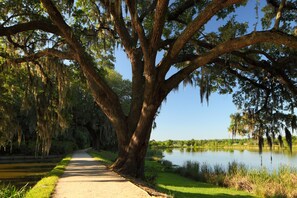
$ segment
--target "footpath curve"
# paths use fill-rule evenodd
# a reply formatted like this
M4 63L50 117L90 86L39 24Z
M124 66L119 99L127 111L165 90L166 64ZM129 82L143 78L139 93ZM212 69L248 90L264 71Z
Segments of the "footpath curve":
M144 198L151 197L148 193L135 185L129 181L108 169L103 165L96 161L84 150L81 150L74 153L70 162L61 178L59 179L54 193L52 197L55 198L110 198Z

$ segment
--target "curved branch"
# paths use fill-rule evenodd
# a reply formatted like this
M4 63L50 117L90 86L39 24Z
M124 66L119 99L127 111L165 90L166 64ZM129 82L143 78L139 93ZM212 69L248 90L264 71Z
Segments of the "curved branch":
M104 6L111 14L114 18L115 24L114 22L115 28L115 29L120 38L123 45L125 49L128 53L129 58L131 54L133 49L133 46L135 42L130 35L123 18L121 10L116 8L119 7L121 8L120 5L113 5L115 4L108 1L102 0L99 1L104 5ZM116 3L120 3L121 2L116 1Z
M144 29L140 22L137 12L137 2L129 0L126 0L126 3L128 7L129 11L131 15L132 26L135 28L135 32L136 31L139 38L140 44L143 52L144 60L148 62L149 62L150 58L149 57L149 51L148 53L149 48L149 44L147 39L145 35Z
M0 36L8 36L23 32L29 31L32 30L40 30L58 35L61 35L61 33L57 27L57 26L54 25L50 23L42 21L32 21L27 23L17 24L12 26L6 27L0 27Z
M158 0L154 16L154 21L152 33L150 39L150 47L153 53L156 53L158 49L158 44L160 41L161 37L165 22L165 17L167 12L169 0Z
M274 29L279 29L279 26L282 15L283 9L286 3L286 0L282 0L279 6L276 17L274 27Z
M46 49L41 51L40 51L34 54L29 55L19 58L12 58L7 55L3 54L0 54L0 56L6 58L8 62L15 63L31 62L36 60L42 57L49 56L57 57L61 59L75 60L75 54L74 56L73 52L64 52L54 49Z
M212 49L208 52L200 56L191 62L189 65L167 79L164 86L164 90L169 91L178 85L181 81L198 68L210 62L221 55L235 51L241 49L250 45L262 42L267 42L276 44L281 45L285 45L292 48L297 49L297 38L293 36L280 32L276 31L264 31L260 32L254 32L250 34L231 40L225 42L218 45Z
M221 10L232 5L243 2L243 0L224 0L219 3L218 2L218 1L213 1L190 23L188 25L178 38L176 40L171 47L168 53L160 65L160 74L159 79L163 79L170 68L171 64L170 63L179 53L181 50L185 45L201 27L207 23L213 16Z

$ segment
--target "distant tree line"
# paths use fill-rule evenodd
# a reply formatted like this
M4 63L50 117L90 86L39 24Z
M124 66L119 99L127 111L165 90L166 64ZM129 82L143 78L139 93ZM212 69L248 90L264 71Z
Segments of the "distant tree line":
M257 148L258 146L258 141L255 139L249 139L246 138L242 139L223 139L201 140L193 140L195 139L187 140L171 140L161 141L151 140L149 145L151 146L149 147L160 148ZM282 147L289 148L288 144L284 141L282 142L285 142L282 146L276 138L273 142L273 147ZM292 144L297 147L297 137L293 135L292 140ZM267 141L267 139L264 140Z

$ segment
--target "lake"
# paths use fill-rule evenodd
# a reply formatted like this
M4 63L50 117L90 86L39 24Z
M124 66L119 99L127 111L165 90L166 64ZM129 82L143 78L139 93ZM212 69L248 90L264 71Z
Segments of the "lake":
M1 159L0 164L0 182L6 184L10 183L14 185L19 188L27 184L28 186L32 186L43 177L56 166L56 164L61 160L61 156L56 158L48 159L15 159L13 160Z
M200 163L206 163L212 166L217 165L221 165L226 168L229 162L237 161L236 162L245 164L249 168L257 169L262 167L266 167L270 171L276 170L282 165L286 165L297 168L297 151L293 149L293 153L291 154L287 152L281 150L277 150L272 152L268 151L263 151L261 156L257 150L225 150L203 149L176 149L168 150L168 149L163 152L164 158L162 159L171 161L175 165L181 166L187 161L196 161Z

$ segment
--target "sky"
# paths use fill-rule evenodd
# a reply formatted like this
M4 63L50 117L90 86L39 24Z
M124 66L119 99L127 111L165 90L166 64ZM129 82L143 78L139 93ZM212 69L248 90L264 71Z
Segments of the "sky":
M202 139L221 139L232 138L228 132L228 127L230 123L230 114L237 112L236 106L232 103L232 95L220 95L216 93L211 94L208 106L206 102L202 104L200 103L199 88L188 85L185 87L181 84L178 91L174 91L169 94L166 101L162 103L159 115L157 116L156 121L157 127L152 131L151 140L179 140ZM124 79L131 79L131 70L130 63L125 53L120 49L116 49L115 54L116 58L115 69L122 75ZM257 0L251 0L246 7L241 8L236 12L238 20L247 21L254 25L255 21L255 9L254 9ZM222 25L223 21L212 20L210 24L206 27L210 30L208 31L217 30L218 25ZM260 8L262 5L265 1L260 1ZM260 28L260 21L258 25Z

